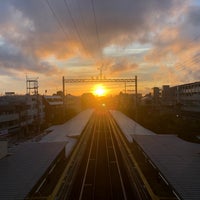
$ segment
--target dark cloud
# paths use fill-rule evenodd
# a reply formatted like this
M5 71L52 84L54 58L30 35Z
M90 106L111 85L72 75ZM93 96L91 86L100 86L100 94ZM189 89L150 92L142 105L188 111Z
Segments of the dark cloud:
M186 21L185 19L186 24L190 23L191 24L194 26L198 26L199 28L200 24L200 7L197 7L191 6L188 13L186 15Z
M33 24L35 31L27 33L27 41L30 43L34 43L34 47L37 49L49 48L49 50L56 54L59 48L65 48L66 52L70 53L71 46L69 41L73 41L77 46L79 43L79 48L92 54L99 51L98 36L96 33L96 27L99 34L100 48L102 48L112 43L124 45L137 40L144 41L148 39L148 34L154 31L153 26L155 22L157 27L162 26L164 20L169 13L176 8L177 4L184 1L172 0L165 1L153 0L142 0L138 1L128 0L110 0L94 1L94 6L96 18L96 25L93 12L92 5L90 0L82 1L68 1L68 8L63 0L55 1L49 0L51 6L56 14L57 20L46 2L47 1L38 1L14 0L10 3L16 11L20 12L23 18L30 21ZM71 16L70 17L69 10L70 9ZM73 23L73 22L75 22L75 28ZM60 26L61 23L62 29Z
M150 51L148 53L145 57L146 61L150 64L161 65L165 66L162 70L161 69L162 73L158 72L158 79L162 79L163 74L169 73L171 78L172 76L175 81L180 83L196 81L199 80L198 71L199 66L200 62L200 54L199 56L200 48L200 7L188 6L182 12L175 16L174 20L169 23L165 24L165 26L156 36L152 41L154 48ZM172 74L170 73L171 67L174 69Z
M155 48L151 50L145 60L151 64L156 62L165 62L173 54L179 55L185 45L185 41L199 41L198 36L200 32L200 11L199 7L187 7L187 0L170 0L166 1L154 0L108 0L94 1L95 21L91 0L79 0L71 1L67 0L68 8L64 0L49 0L50 5L53 9L56 15L55 17L46 1L24 0L9 0L1 2L0 11L0 67L5 69L24 70L28 70L40 73L52 74L61 73L58 67L44 60L49 56L53 56L58 59L67 59L75 57L87 60L89 58L94 60L94 62L107 62L105 57L100 55L103 49L108 46L113 44L123 47L131 44L135 42L142 43L150 43ZM113 58L108 63L108 67L111 72L119 73L137 68L138 64L133 63L131 55L118 60ZM5 44L1 44L1 37L3 38ZM71 67L77 67L76 64Z
M0 66L2 74L6 74L6 70L8 74L14 74L14 71L19 72L19 71L30 72L44 73L48 75L54 75L52 74L60 73L61 69L60 71L56 66L54 66L47 62L43 62L41 61L37 58L31 55L27 54L19 49L16 49L18 48L12 46L11 44L5 43L6 44L0 46Z
M134 63L131 63L125 59L121 60L116 61L116 60L113 62L109 64L108 65L108 69L110 72L111 73L117 73L124 72L129 70L131 71L132 69L132 71L137 68L138 68L138 65Z
M193 42L200 42L200 7L195 7L193 6L189 8L187 13L185 14L183 22L180 27L180 36L184 41Z

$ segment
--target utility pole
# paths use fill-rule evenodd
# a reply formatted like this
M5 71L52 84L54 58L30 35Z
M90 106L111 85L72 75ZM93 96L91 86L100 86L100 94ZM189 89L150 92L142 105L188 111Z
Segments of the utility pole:
M102 66L98 68L100 72L99 75L101 81L102 79L103 72L102 74L103 68L103 64Z
M66 102L65 99L66 101L65 94L65 78L63 75L62 79L63 91L63 118L65 118L66 110L67 110L66 106Z
M138 100L137 95L138 97L137 92L137 86L138 88L137 80L137 76L135 76L135 119L137 120L138 115L137 110L137 105L138 107L137 103L138 105Z
M65 92L65 79L63 75L62 79L63 91L63 102L64 104Z

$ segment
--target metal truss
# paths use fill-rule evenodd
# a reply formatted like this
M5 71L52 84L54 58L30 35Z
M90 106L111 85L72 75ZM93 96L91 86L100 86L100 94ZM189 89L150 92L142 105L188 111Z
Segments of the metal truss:
M131 91L135 91L135 95L137 96L137 76L134 77L136 78L130 78L126 79L124 78L110 79L102 78L98 79L100 78L92 79L94 78L88 79L67 79L63 76L62 80L63 86L63 96L65 96L65 84L68 83L119 83L117 82L125 83L125 91L126 89L126 83L130 83L130 82L134 83L133 86L134 86L134 90Z

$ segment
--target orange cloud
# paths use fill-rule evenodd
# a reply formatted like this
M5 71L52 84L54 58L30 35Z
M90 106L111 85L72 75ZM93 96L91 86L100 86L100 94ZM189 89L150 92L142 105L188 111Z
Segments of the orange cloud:
M189 7L187 0L179 0L159 1L155 0L137 1L112 1L102 0L95 3L95 9L96 19L89 3L81 1L70 1L71 18L63 1L50 1L55 13L54 16L45 2L31 1L27 2L9 1L3 2L0 8L0 56L1 72L10 76L18 72L33 72L44 78L49 78L49 75L53 76L58 81L58 77L71 71L78 76L84 75L90 75L92 70L98 73L97 68L103 65L105 74L122 75L130 71L138 72L144 81L145 78L151 81L149 77L153 77L153 81L160 80L167 81L171 83L181 81L186 77L192 76L193 80L197 77L199 56L196 54L200 51L199 38L195 39L199 31L200 9ZM107 47L113 45L122 48L134 44L132 43L146 44L150 44L152 49L137 54L122 52L120 56L104 55L103 50ZM72 59L76 59L79 64L70 63ZM59 61L64 63L61 68L59 65ZM56 60L48 59L52 57Z

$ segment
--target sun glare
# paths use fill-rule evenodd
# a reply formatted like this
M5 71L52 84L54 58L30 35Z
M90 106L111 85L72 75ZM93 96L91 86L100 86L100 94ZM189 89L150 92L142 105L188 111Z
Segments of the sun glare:
M104 86L102 85L96 85L94 88L93 93L94 95L99 96L105 96L106 94L106 90Z

